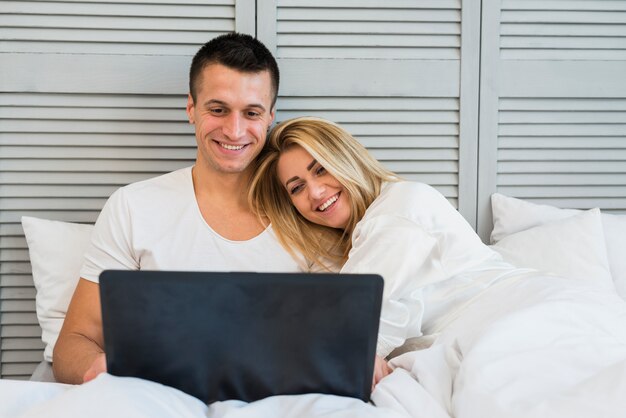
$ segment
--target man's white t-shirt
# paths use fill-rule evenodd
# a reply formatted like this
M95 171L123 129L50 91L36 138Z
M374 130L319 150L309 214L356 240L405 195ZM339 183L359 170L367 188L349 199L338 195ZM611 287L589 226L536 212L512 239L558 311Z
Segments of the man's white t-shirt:
M254 238L244 241L231 241L217 234L205 221L197 204L190 166L158 177L131 184L117 190L106 203L96 223L89 248L86 253L80 277L98 283L100 273L106 269L141 270L227 271L288 272L299 271L298 263L280 246L270 226Z

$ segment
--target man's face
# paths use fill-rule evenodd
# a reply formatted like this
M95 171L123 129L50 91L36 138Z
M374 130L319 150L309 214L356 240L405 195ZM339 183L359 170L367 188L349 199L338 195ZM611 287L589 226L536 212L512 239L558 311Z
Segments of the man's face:
M268 71L257 73L243 73L218 64L212 64L205 67L197 83L196 99L195 104L190 94L188 98L187 111L190 122L195 124L195 133L198 146L198 151L196 164L221 173L239 173L245 171L262 149L265 143L267 130L274 118L274 111L271 107L272 101L271 77Z

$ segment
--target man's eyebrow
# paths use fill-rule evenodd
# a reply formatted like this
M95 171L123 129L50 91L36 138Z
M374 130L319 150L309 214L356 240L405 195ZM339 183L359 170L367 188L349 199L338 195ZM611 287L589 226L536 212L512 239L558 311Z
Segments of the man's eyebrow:
M226 106L228 105L224 102L220 100L214 99L208 99L204 104L205 107L216 104L219 105Z
M226 107L229 105L225 102L217 99L208 99L204 104L205 107L208 107L212 105L218 105ZM249 108L257 108L265 112L266 110L265 106L261 104L257 103L253 103L246 106Z
M261 104L258 104L254 103L247 106L253 108L258 108L262 110L262 111L266 111L266 107Z

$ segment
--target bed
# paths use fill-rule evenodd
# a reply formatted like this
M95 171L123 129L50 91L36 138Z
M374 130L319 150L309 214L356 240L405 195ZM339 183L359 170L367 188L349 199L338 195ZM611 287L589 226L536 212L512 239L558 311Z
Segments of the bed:
M251 403L231 401L206 405L189 395L153 382L104 374L88 384L75 386L49 382L0 380L0 417L146 416L233 417L482 417L623 417L626 410L626 286L626 216L602 214L599 210L577 211L535 204L495 193L492 198L494 228L491 235L492 247L507 261L522 268L515 273L498 281L456 311L446 313L437 328L424 337L412 340L391 355L393 372L378 384L369 404L349 398L317 394L273 397ZM80 268L80 255L89 239L91 226L24 217L22 222L29 249L37 293L37 313L46 347L43 361L34 377L42 381L50 378L49 360Z

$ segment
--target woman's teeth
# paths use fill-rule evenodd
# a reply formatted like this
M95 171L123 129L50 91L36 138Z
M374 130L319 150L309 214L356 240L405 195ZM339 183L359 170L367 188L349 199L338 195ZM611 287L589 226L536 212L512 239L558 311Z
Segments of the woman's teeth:
M324 211L338 199L338 195L334 195L321 205L317 208L319 209L317 210Z

